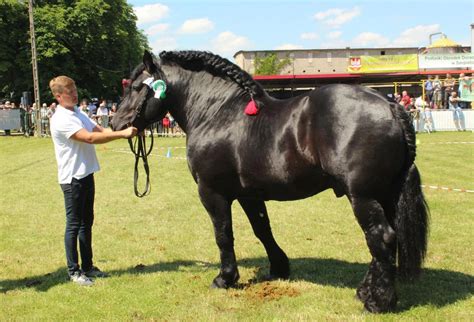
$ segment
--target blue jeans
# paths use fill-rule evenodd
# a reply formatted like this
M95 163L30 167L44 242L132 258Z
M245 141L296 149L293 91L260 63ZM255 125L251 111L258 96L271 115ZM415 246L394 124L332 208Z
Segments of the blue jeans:
M92 259L93 255L92 250L92 228L94 217L94 207L95 187L93 174L79 180L73 178L71 184L60 184L64 195L66 215L66 221L65 238L64 236L67 264L68 270L68 274L71 275L75 272L80 270L78 259L77 241L79 240L80 255L81 255L82 270L87 271L91 269L93 264Z
M462 109L460 107L452 108L454 107L449 107L449 110L451 110L453 114L453 120L459 120L464 118L464 115Z

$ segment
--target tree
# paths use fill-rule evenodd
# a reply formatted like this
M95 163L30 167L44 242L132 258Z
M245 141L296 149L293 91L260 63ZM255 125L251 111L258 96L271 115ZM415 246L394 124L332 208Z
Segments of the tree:
M132 68L141 61L144 49L150 49L146 37L136 26L137 19L131 6L124 0L36 0L34 13L36 34L37 57L41 96L43 101L51 101L52 97L48 87L49 80L55 76L63 74L75 79L80 97L96 97L117 100L121 90L121 79L128 76ZM20 60L21 56L16 55L12 52L8 53L5 57L1 56L0 69L1 73L4 59L6 67L17 78L21 80L12 88L16 94L26 90L32 91L31 54L29 48L29 35L27 9L26 4L19 4L17 0L0 0L0 12L3 17L4 7L8 10L6 15L12 14L14 9L24 21L21 28L16 28L15 39L22 39L17 42L23 46L22 53L26 59ZM11 88L7 84L10 80L0 78L0 89L5 95L4 87ZM11 70L21 65L22 74L15 73ZM4 36L2 21L0 19L0 37Z
M11 0L0 0L0 99L5 98L9 98L21 95L21 90L31 90L33 88L30 46L28 32L29 28L28 13L24 6L17 1Z
M264 57L255 56L255 75L275 75L279 74L282 69L291 63L291 59L287 57L284 59L279 59L275 53L265 55Z

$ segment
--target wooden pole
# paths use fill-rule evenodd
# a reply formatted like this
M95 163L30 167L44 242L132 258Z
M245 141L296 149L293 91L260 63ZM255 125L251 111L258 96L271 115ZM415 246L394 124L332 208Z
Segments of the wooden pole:
M37 62L36 45L35 32L33 10L33 0L28 0L29 21L30 25L31 50L32 58L32 67L34 90L34 100L36 104L36 108L34 117L36 121L35 132L35 136L40 137L41 135L41 129L40 106L41 108L40 101L40 95L39 86L38 71Z

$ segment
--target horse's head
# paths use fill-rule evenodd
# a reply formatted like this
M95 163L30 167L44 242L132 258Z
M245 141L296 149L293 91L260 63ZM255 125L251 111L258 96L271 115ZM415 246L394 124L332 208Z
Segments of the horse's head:
M117 111L113 117L111 124L114 130L120 130L125 128L130 125L136 126L139 131L144 130L147 126L163 118L167 110L164 102L166 95L166 82L163 74L156 60L153 55L146 50L143 57L143 64L141 64L132 72L130 80L128 80L123 99L120 104Z

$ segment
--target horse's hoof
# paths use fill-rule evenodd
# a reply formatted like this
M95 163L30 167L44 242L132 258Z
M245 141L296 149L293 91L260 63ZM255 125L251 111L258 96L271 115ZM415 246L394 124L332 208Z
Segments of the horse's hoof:
M285 254L285 260L284 260L278 265L274 265L273 262L270 268L270 272L269 276L273 279L282 279L286 280L289 279L290 273L290 269L289 262Z
M395 311L396 307L396 300L395 303L390 302L388 305L381 305L372 301L368 301L364 303L364 307L368 312L373 313L387 313Z
M210 288L215 289L226 289L230 287L230 286L226 284L226 282L222 277L218 276L219 277L214 278L213 282L211 284Z
M359 287L356 292L356 293L355 297L362 302L365 303L368 297L368 295L366 289L362 287Z
M240 277L238 273L239 272L236 272L233 277L231 281L228 281L221 276L223 275L218 275L213 281L211 284L210 288L215 289L227 289L231 287L235 286Z
M378 292L375 290L371 290L367 287L360 287L355 294L357 298L364 303L364 307L368 312L375 313L382 313L393 312L396 308L398 300L396 294L393 289L385 290L383 291L379 289Z
M277 279L288 280L289 278L289 272L277 272L279 273L274 272L270 272L269 274L265 276L265 279L268 280L279 280Z

